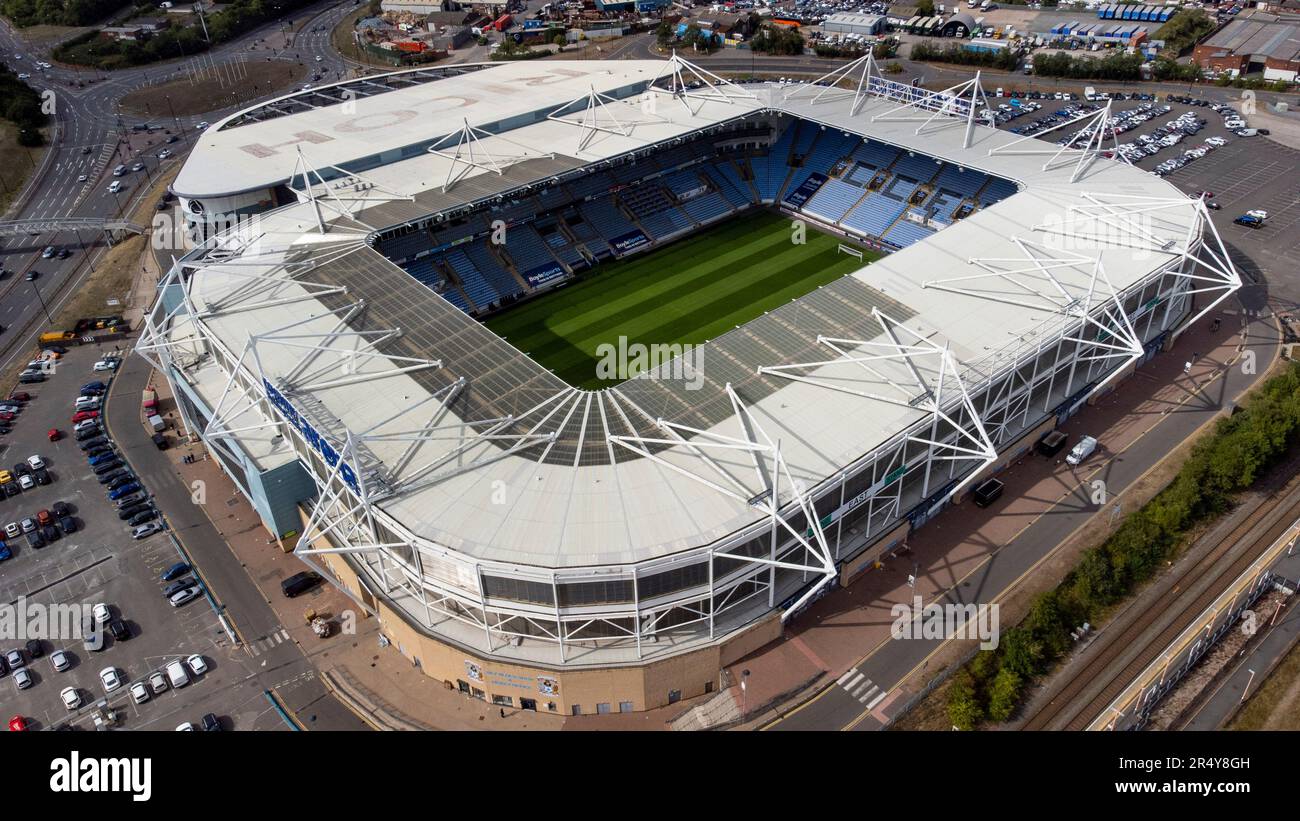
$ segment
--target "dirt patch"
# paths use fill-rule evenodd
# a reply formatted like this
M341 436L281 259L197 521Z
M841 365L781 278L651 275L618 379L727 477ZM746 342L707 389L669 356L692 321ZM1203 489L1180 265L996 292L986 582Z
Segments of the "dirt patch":
M29 27L21 30L21 37L31 48L40 49L48 49L64 41L85 33L95 26L76 27L49 25L43 24Z
M141 88L123 97L120 106L128 113L147 116L191 116L243 105L280 91L288 92L310 75L312 70L306 63L283 60L261 61L252 60L198 69L182 78Z

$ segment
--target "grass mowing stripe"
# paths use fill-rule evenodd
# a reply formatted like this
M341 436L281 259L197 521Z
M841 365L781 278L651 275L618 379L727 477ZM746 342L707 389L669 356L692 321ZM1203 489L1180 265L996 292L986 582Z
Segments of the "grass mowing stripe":
M608 384L596 378L596 348L602 343L616 343L620 335L631 342L672 344L704 342L862 266L860 261L836 251L837 238L809 230L804 246L790 243L789 222L782 216L764 211L745 214L661 249L609 264L593 277L531 301L487 322L489 327L569 383L582 388L597 388ZM877 257L868 251L864 259L869 262Z
M632 301L631 297L607 306L607 312L586 314L581 322L547 323L551 331L575 343L587 340L606 340L616 328L620 331L613 336L646 337L666 321L689 312L703 299L716 301L719 296L740 297L742 292L750 286L750 279L768 267L759 263L774 261L789 256L804 257L803 249L788 244L775 252L765 245L736 261L733 254L723 255L738 264L723 277L711 265L699 264L672 278L675 284L667 293L655 282L650 283L638 294L646 296ZM661 336L653 336L654 341L697 342L704 338L666 340ZM540 356L545 347L539 349Z

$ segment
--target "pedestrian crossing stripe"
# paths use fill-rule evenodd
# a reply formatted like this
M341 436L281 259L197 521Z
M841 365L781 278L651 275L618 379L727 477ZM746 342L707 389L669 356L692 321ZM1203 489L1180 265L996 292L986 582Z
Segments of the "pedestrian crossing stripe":
M868 710L874 709L886 696L887 692L875 684L856 668L852 668L838 679L837 684L856 700L865 705Z
M290 638L286 629L282 628L280 630L249 645L248 648L252 655L256 656L263 652L269 651Z

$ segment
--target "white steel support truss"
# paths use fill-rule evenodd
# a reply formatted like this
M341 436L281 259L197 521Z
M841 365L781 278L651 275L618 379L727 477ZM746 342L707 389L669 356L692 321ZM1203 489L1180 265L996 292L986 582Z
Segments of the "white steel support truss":
M326 221L322 208L328 210L350 222L354 223L367 231L374 231L375 227L365 223L353 216L353 204L358 200L344 201L321 173L307 158L299 145L293 172L290 176L287 185L289 189L311 203L318 233L325 234L337 226L330 226ZM411 199L402 195L389 192L388 199ZM344 174L351 174L331 166L327 166ZM302 181L301 189L295 185L300 177Z
M1135 249L1149 253L1166 254L1179 260L1178 269L1165 271L1166 275L1186 280L1188 296L1205 295L1210 300L1202 309L1183 323L1183 328L1192 325L1241 288L1243 282L1219 233L1211 220L1203 199L1159 198L1122 194L1086 192L1080 195L1081 203L1071 204L1064 222L1035 225L1035 231L1071 237L1077 243ZM1181 213L1183 220L1177 222L1167 217Z
M964 123L963 148L970 148L974 133L974 127L981 109L990 111L987 123L990 127L994 126L990 107L981 83L981 76L978 71L975 77L939 92L924 92L915 99L901 104L892 109L871 117L872 121L912 121L921 123L914 133L919 136L931 132L937 128L949 126L957 122Z
M616 99L597 91L591 86L587 96L572 101L547 115L547 119L579 127L582 131L578 144L578 151L584 150L597 133L607 133L625 137L632 136L635 126L646 121L663 123L667 120L640 106Z
M468 174L472 168L502 175L509 166L526 159L542 157L553 157L553 153L542 153L500 135L485 131L470 124L467 119L463 119L463 125L459 130L442 138L427 149L429 153L451 160L441 191L445 193ZM494 144L513 146L520 150L520 154L505 154L498 149L490 151L482 142L490 138Z
M772 537L772 548L767 556L752 556L719 548L710 550L710 589L713 593L713 561L720 557L768 567L772 572L781 569L823 576L783 613L783 619L788 618L837 577L834 559L811 497L804 491L802 480L796 480L782 454L780 443L772 440L729 383L725 386L739 430L739 436L716 433L661 419L655 422L664 438L609 434L609 441L767 516ZM783 492L792 508L789 515L801 514L808 526L806 533L795 528L781 512ZM744 453L754 477L747 481L738 476L736 463L727 458ZM690 468L665 456L664 446L679 454L697 458L698 464ZM793 542L778 553L776 547L778 533ZM710 633L713 629L713 606L709 604Z
M855 116L870 94L872 79L882 77L872 52L869 50L865 55L833 70L809 83L798 85L784 94L783 99L787 101L817 91L809 102L814 105L825 98L829 102L841 100L850 93L853 97L849 112L850 117ZM839 82L848 80L853 89L840 87Z
M1050 155L1041 168L1045 171L1073 163L1075 167L1070 179L1071 183L1077 182L1098 158L1106 151L1111 151L1120 162L1129 163L1119 152L1117 136L1109 124L1111 117L1111 102L1107 101L1106 107L1097 111L1083 114L1051 128L1018 138L1007 144L989 149L989 155ZM1039 138L1047 134L1074 126L1082 126L1063 145L1047 142ZM1104 141L1109 133L1111 145L1108 149Z
M997 452L971 399L960 373L959 363L946 346L941 346L873 308L873 313L888 340L859 340L818 337L818 342L837 354L838 359L760 367L758 372L894 405L927 412L931 416L928 434L918 432L907 435L904 440L925 446L928 452L922 495L929 497L931 465L936 461L951 462L954 470L957 462L974 462L977 466L966 478L949 489L944 499L957 495L982 469L996 462ZM889 394L863 389L822 376L805 375L803 371L844 364L856 365L870 377L894 392ZM908 384L885 372L886 363L904 367L915 382ZM970 430L945 409L954 390L957 408L969 418ZM936 438L940 421L948 424L955 433L955 442L941 441ZM905 335L915 341L904 345L899 335ZM921 369L922 363L928 367L929 377Z
M981 269L984 273L924 282L923 287L1009 304L1037 311L1047 311L1078 321L1077 337L1067 331L1063 340L1076 343L1076 353L1071 362L1067 393L1072 390L1075 366L1086 362L1090 375L1095 365L1118 365L1089 393L1095 393L1123 372L1125 365L1139 363L1145 353L1143 344L1124 307L1121 293L1107 277L1100 253L1094 258L1069 255L1014 237L1013 241L1023 254L1018 257L994 258L971 258L969 263Z
M663 91L680 101L691 116L698 114L704 101L708 100L732 104L739 100L759 100L754 93L699 66L684 59L675 50L647 85L647 90L656 89ZM669 83L666 89L655 84L666 78ZM693 100L701 103L694 108L690 107ZM698 84L697 88L690 88L694 84Z

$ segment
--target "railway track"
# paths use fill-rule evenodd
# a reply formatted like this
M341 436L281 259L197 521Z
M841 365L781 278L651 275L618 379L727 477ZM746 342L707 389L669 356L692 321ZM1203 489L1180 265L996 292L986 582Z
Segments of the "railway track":
M1072 671L1070 679L1059 692L1024 723L1023 730L1083 730L1112 703L1122 690L1155 660L1217 597L1257 559L1260 552L1252 547L1271 544L1289 528L1300 508L1300 482L1291 487L1270 494L1252 513L1197 560L1186 565L1153 602L1148 603L1131 623L1117 625L1119 630L1102 632L1087 651L1089 657L1081 667ZM1167 613L1177 614L1160 630L1150 629ZM1141 650L1126 663L1120 659L1137 646ZM1093 692L1099 682L1105 682L1099 691ZM1195 595L1187 595L1192 588L1199 588ZM1282 471L1284 475L1294 475L1294 471Z

